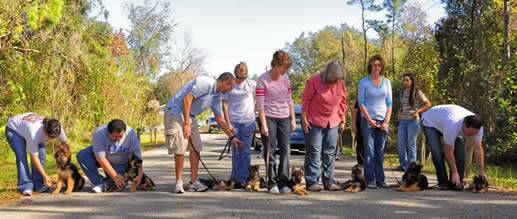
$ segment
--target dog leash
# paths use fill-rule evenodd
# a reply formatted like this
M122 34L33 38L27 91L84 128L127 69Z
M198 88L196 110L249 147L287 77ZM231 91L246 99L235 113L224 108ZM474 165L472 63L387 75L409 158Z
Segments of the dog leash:
M269 161L270 145L270 137L268 136L266 136L267 140L268 144L267 142L266 162L266 188L269 189L269 185L268 182L269 184L268 178L269 180Z
M228 156L228 155L230 151L230 145L232 145L231 139L229 138L224 148L220 154L218 160L219 161ZM225 152L226 150L226 154L225 156Z
M202 159L201 160L200 152L197 151L192 141L191 137L189 137L188 140L192 147L195 153L198 155L199 161L201 161L201 162L203 166L207 172L212 178L216 183L217 181L217 180L211 173L207 167Z

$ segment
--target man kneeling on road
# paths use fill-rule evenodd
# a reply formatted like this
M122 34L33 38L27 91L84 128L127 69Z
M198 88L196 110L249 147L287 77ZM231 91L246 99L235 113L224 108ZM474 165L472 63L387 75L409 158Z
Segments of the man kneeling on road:
M433 107L426 111L422 116L422 129L431 151L433 163L435 167L440 190L447 190L452 188L459 189L463 183L466 151L465 142L460 135L465 135L469 138L473 138L475 156L480 175L486 178L486 174L484 168L484 154L482 146L483 129L482 125L482 121L480 117L460 106L459 105L441 105ZM445 144L443 152L448 162L450 171L450 182L447 174L442 153L441 137L443 137Z
M94 185L92 192L97 193L104 192L107 186L106 182L99 172L98 167L102 167L107 177L112 178L118 188L123 188L126 184L123 175L128 167L129 155L134 154L141 159L141 149L139 140L133 129L125 124L122 120L116 119L98 127L92 136L92 145L78 152L76 156L79 163L82 169L88 178ZM138 175L132 183L140 184L143 174L143 166L138 169Z
M170 155L174 154L176 177L175 187L172 193L184 193L182 178L184 155L186 151L190 152L189 156L191 176L191 180L189 183L189 191L194 191L199 192L208 190L208 187L199 182L198 178L199 154L202 148L200 135L195 117L210 107L215 117L217 123L226 134L231 138L233 143L237 145L244 145L241 141L235 138L224 118L222 114L221 95L231 91L235 83L235 79L230 72L223 73L215 80L209 77L200 76L189 82L177 91L168 102L164 110L164 120L166 140L166 144ZM191 138L193 146L189 144L189 138Z

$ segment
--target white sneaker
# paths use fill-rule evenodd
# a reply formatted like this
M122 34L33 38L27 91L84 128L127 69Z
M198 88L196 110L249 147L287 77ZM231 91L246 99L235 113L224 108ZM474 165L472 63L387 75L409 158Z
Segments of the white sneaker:
M101 184L94 186L91 191L91 192L96 193L100 193L104 192L105 188L105 185L104 184Z
M194 181L194 183L189 183L189 191L194 192L202 192L208 190L208 187L199 182L199 180L195 180L197 181Z
M179 194L183 194L184 192L183 186L183 182L181 181L176 181L175 185L175 189L174 189L173 193Z
M280 193L291 193L292 191L288 186L284 186L280 191Z
M279 194L279 190L277 186L272 187L269 191L269 193L274 194Z
M24 189L22 193L24 196L32 196L32 189Z

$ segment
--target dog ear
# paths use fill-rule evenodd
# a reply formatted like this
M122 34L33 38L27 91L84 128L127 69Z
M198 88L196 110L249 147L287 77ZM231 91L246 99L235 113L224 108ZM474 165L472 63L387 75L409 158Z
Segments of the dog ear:
M248 172L252 172L255 166L249 165L248 168Z

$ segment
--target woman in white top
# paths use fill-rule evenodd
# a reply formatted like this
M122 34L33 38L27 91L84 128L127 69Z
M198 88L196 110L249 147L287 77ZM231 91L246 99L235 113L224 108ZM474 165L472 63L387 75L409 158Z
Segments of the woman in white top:
M32 191L43 192L47 192L52 184L50 177L46 173L44 169L46 152L44 142L51 140L57 137L63 146L69 145L66 135L59 121L55 119L50 119L35 113L27 113L15 116L10 118L7 123L5 133L8 142L15 154L18 173L18 189L23 195L28 196L32 195ZM29 170L27 159L26 147L28 149L31 160L32 172L32 176Z

